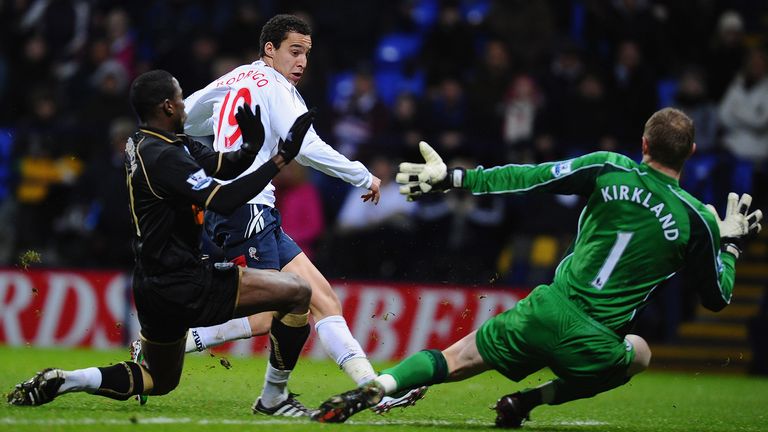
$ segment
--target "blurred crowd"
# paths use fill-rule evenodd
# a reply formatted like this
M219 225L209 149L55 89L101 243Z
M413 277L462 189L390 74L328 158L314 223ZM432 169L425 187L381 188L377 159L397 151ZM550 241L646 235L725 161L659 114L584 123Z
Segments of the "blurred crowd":
M382 201L376 208L359 200L362 191L294 163L274 181L285 228L330 278L355 278L483 284L494 283L530 285L547 280L574 233L581 201L573 196L474 196L459 192L408 203L398 195L393 175L400 160L420 160L416 144L428 140L454 167L543 162L601 150L619 151L637 160L644 121L660 106L679 106L695 120L697 149L682 184L701 200L718 204L728 190L753 193L764 207L768 152L768 60L766 49L768 3L755 0L494 0L364 0L348 1L204 0L16 0L0 2L0 263L12 266L26 250L39 251L46 266L129 268L131 228L122 159L124 142L137 126L127 100L127 88L136 74L159 67L176 75L187 96L238 65L257 60L260 26L275 13L297 13L313 26L313 47L300 89L308 105L320 108L316 128L325 141L347 156L364 162L382 181Z

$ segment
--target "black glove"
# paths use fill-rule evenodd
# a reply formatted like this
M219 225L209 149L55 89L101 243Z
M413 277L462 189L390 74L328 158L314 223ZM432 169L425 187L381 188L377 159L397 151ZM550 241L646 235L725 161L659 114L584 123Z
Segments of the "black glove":
M265 137L265 133L263 125L260 118L260 106L256 105L254 113L247 103L239 107L235 116L241 131L243 139L243 143L239 149L246 153L255 156L259 151L263 145Z
M286 164L293 160L298 153L308 130L313 122L316 114L316 109L313 108L308 111L297 118L294 122L285 140L281 139L278 145L278 154L282 156Z

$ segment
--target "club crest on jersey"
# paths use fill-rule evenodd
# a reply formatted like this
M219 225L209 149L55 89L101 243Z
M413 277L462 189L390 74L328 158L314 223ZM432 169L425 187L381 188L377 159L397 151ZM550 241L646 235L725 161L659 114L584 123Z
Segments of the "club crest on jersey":
M197 191L205 188L213 182L213 178L207 176L204 170L200 168L200 170L192 174L188 177L187 182L191 185L193 190Z
M559 177L566 174L570 173L571 169L572 161L569 160L564 162L558 163L553 166L551 170L554 177Z
M129 175L133 175L136 170L137 166L136 159L136 147L134 141L129 137L126 143L125 151L128 168Z

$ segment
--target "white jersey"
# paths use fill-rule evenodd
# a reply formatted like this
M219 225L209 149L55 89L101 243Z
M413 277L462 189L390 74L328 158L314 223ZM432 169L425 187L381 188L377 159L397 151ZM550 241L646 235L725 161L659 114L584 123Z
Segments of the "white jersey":
M214 135L214 150L224 152L238 150L242 142L242 134L235 118L236 108L247 102L253 109L258 104L261 108L261 118L265 132L264 144L251 166L242 173L241 177L255 170L277 153L279 139L286 137L295 119L308 110L304 101L296 88L280 73L259 60L251 64L238 67L187 98L185 104L188 117L184 130L190 136L205 136ZM300 151L295 160L303 165L312 167L326 174L339 178L356 187L370 188L373 176L362 163L350 161L323 141L311 126L307 133ZM270 181L268 186L251 200L250 204L263 204L274 207L274 187Z

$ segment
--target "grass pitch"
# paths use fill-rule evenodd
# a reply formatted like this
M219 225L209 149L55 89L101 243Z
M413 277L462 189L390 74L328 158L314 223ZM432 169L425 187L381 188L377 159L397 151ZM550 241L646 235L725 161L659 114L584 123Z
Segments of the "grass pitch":
M0 431L161 431L165 432L267 430L295 431L376 430L387 432L437 429L449 431L489 430L493 423L494 415L490 408L499 396L527 386L533 386L549 378L549 373L536 374L521 384L513 383L495 373L488 373L464 382L436 386L414 407L380 416L367 412L358 415L344 425L322 425L299 419L272 418L252 415L249 407L260 392L266 359L247 357L227 357L232 366L229 370L223 366L220 358L205 353L187 356L181 385L171 395L150 398L148 405L141 407L133 399L121 402L82 393L65 395L45 406L28 408L11 407L4 403L0 409ZM531 421L522 429L529 431L648 431L768 431L768 379L707 373L651 371L638 376L628 385L590 399L572 402L561 406L543 406L533 411ZM68 369L106 365L128 358L127 351L48 350L0 347L0 387L5 395L16 383L31 377L39 369L52 366ZM301 394L300 400L309 406L316 406L328 396L351 388L351 382L332 362L302 360L292 378L291 390Z

